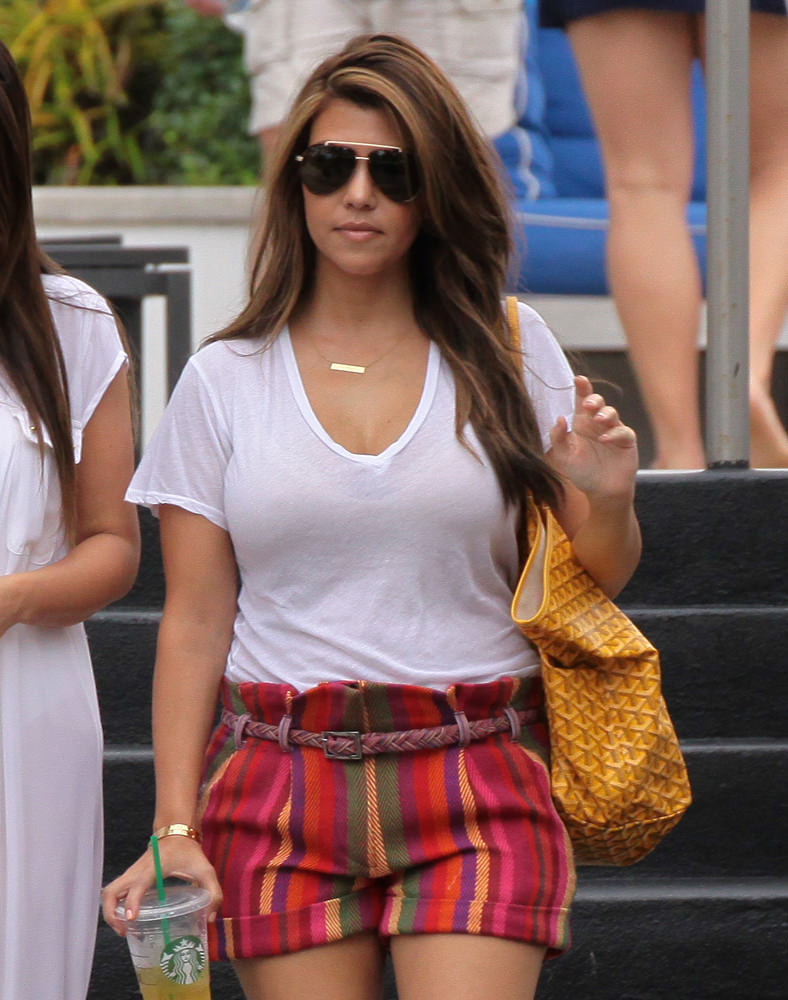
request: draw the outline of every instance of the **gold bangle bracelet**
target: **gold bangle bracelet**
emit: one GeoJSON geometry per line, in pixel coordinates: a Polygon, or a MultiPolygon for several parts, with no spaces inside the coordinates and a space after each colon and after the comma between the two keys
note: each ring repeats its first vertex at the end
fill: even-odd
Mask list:
{"type": "Polygon", "coordinates": [[[153,835],[158,841],[166,837],[175,835],[187,837],[201,843],[201,836],[199,831],[187,824],[179,823],[174,823],[162,827],[154,831],[153,835]]]}

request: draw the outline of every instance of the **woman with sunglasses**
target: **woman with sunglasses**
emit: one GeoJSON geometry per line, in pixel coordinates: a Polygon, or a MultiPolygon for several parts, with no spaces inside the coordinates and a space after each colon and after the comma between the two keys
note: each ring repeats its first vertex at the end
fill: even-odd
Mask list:
{"type": "MultiPolygon", "coordinates": [[[[443,73],[410,43],[392,36],[364,36],[321,64],[303,87],[285,126],[271,174],[249,306],[190,361],[128,494],[159,513],[167,586],[155,675],[156,832],[165,873],[195,880],[211,889],[216,918],[209,931],[212,956],[232,959],[248,1000],[326,997],[366,1000],[379,996],[383,946],[390,946],[400,998],[532,998],[543,957],[565,948],[574,877],[571,849],[550,798],[538,656],[512,623],[509,610],[518,574],[518,512],[527,490],[556,509],[588,570],[613,594],[627,581],[639,558],[640,540],[632,503],[637,456],[634,434],[583,378],[575,380],[556,342],[534,311],[520,306],[521,356],[511,345],[502,299],[508,261],[507,209],[488,147],[443,73]],[[217,692],[221,691],[221,721],[211,735],[217,692]]],[[[105,890],[104,916],[122,934],[115,910],[120,900],[132,918],[154,875],[150,851],[105,890]]]]}
{"type": "Polygon", "coordinates": [[[8,49],[0,42],[0,997],[21,1000],[81,1000],[87,992],[96,935],[97,902],[102,870],[102,738],[96,692],[83,620],[130,589],[137,571],[139,544],[137,512],[123,497],[134,467],[126,356],[113,315],[104,300],[84,283],[59,272],[40,251],[35,237],[31,185],[31,126],[25,90],[8,49]]]}

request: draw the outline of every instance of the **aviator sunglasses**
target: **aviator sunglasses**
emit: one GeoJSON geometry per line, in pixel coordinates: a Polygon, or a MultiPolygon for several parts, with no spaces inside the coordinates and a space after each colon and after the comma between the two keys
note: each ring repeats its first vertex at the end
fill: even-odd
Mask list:
{"type": "Polygon", "coordinates": [[[312,194],[326,195],[337,191],[349,181],[355,169],[357,160],[365,160],[372,180],[382,193],[391,200],[400,203],[409,201],[416,197],[418,184],[416,180],[414,158],[399,147],[358,142],[353,145],[371,149],[369,156],[361,156],[352,148],[336,140],[327,140],[310,146],[295,158],[299,165],[300,177],[303,184],[312,194]]]}

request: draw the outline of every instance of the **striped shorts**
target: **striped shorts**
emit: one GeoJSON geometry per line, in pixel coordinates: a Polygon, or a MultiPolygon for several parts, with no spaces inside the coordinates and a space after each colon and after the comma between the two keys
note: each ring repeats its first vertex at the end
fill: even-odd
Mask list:
{"type": "Polygon", "coordinates": [[[459,933],[491,935],[543,946],[553,955],[567,947],[569,906],[576,886],[570,842],[551,800],[541,681],[506,678],[485,684],[457,684],[445,692],[414,686],[332,681],[300,693],[288,685],[223,682],[222,702],[229,711],[276,725],[288,713],[295,728],[313,731],[393,731],[453,724],[455,711],[463,711],[469,721],[501,715],[506,706],[533,710],[535,721],[523,727],[518,741],[508,731],[461,746],[370,756],[360,760],[329,760],[319,748],[294,746],[284,753],[278,743],[251,738],[239,747],[224,724],[215,729],[207,751],[200,806],[204,850],[216,869],[225,896],[218,919],[208,927],[211,959],[272,956],[332,942],[367,930],[386,938],[396,934],[459,933]]]}

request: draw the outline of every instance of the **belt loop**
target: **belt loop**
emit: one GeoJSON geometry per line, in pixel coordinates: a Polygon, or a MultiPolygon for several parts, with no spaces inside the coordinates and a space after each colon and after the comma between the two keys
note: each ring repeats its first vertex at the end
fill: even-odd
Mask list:
{"type": "Polygon", "coordinates": [[[518,712],[510,705],[504,709],[504,714],[509,720],[511,732],[511,739],[514,741],[518,741],[521,735],[522,725],[518,712]]]}
{"type": "Polygon", "coordinates": [[[277,735],[279,745],[282,752],[287,753],[291,752],[292,748],[289,739],[289,733],[292,722],[292,717],[289,713],[282,716],[278,726],[277,735]]]}
{"type": "Polygon", "coordinates": [[[471,733],[470,726],[464,711],[455,711],[454,715],[458,728],[458,742],[460,746],[467,746],[471,741],[471,733]]]}
{"type": "Polygon", "coordinates": [[[234,742],[236,750],[241,748],[244,746],[243,733],[247,723],[251,718],[250,712],[237,716],[233,731],[234,742]]]}

